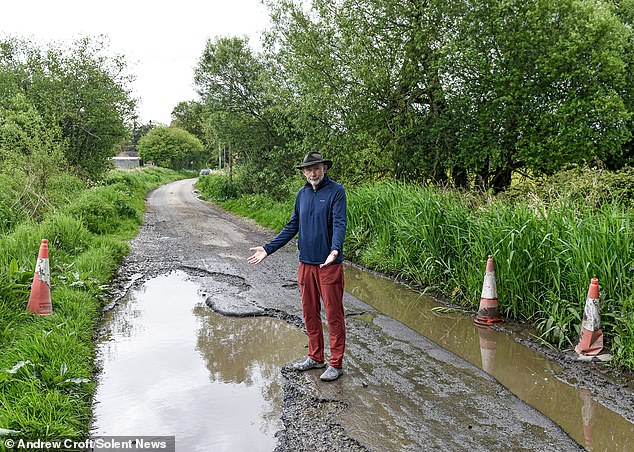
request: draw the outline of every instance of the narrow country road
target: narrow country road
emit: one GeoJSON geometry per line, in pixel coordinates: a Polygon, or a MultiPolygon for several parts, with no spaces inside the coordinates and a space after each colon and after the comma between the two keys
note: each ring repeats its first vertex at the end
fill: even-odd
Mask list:
{"type": "MultiPolygon", "coordinates": [[[[284,377],[282,412],[283,430],[277,434],[278,450],[552,450],[581,450],[580,446],[550,420],[520,400],[486,373],[346,293],[344,300],[348,333],[344,376],[334,383],[320,382],[318,370],[299,374],[286,366],[279,368],[284,377]]],[[[175,270],[183,270],[203,288],[209,309],[228,317],[267,316],[282,319],[302,331],[300,297],[296,281],[297,263],[296,247],[292,242],[258,266],[251,266],[246,262],[250,247],[266,243],[275,234],[197,198],[193,186],[195,178],[164,185],[148,195],[145,221],[120,272],[118,283],[122,289],[143,280],[175,270]]],[[[289,353],[288,364],[302,357],[289,353]]]]}

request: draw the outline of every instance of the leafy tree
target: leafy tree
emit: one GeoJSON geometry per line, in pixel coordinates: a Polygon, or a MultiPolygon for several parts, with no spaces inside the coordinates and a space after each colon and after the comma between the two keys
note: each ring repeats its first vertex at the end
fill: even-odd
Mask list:
{"type": "Polygon", "coordinates": [[[171,115],[173,119],[171,125],[177,127],[184,129],[194,135],[202,141],[204,138],[204,130],[203,126],[204,120],[204,105],[195,101],[190,101],[186,102],[179,102],[173,110],[171,115]]]}
{"type": "Polygon", "coordinates": [[[203,165],[207,167],[212,166],[212,162],[217,161],[217,154],[218,150],[217,143],[207,135],[205,126],[208,114],[203,103],[193,101],[187,102],[179,102],[172,112],[172,126],[183,128],[198,138],[204,146],[204,161],[203,165]]]}
{"type": "Polygon", "coordinates": [[[98,175],[108,167],[107,159],[113,156],[113,146],[128,135],[126,124],[131,118],[135,105],[125,84],[131,80],[124,76],[125,60],[120,56],[111,57],[102,53],[104,43],[100,41],[93,42],[88,39],[81,39],[67,52],[51,52],[48,56],[48,66],[62,65],[64,69],[50,93],[56,100],[56,115],[64,135],[68,141],[66,156],[69,162],[88,174],[94,176],[98,175]]]}
{"type": "Polygon", "coordinates": [[[126,63],[122,56],[107,54],[107,46],[104,38],[83,38],[66,47],[52,45],[45,50],[29,42],[11,39],[4,40],[0,46],[0,88],[9,92],[21,92],[36,109],[45,123],[61,130],[64,143],[63,151],[67,162],[87,176],[98,177],[109,165],[108,158],[114,155],[114,146],[128,135],[128,123],[132,117],[135,104],[126,85],[132,80],[126,73],[126,63]]]}
{"type": "Polygon", "coordinates": [[[623,87],[623,97],[625,105],[630,115],[629,125],[629,129],[631,133],[631,138],[624,146],[623,154],[620,159],[616,158],[608,164],[611,169],[620,168],[626,165],[634,166],[634,0],[614,0],[614,12],[628,29],[627,37],[627,41],[624,47],[623,59],[626,65],[626,81],[623,87]]]}
{"type": "Polygon", "coordinates": [[[47,125],[35,108],[29,103],[23,94],[19,93],[11,97],[5,98],[3,104],[0,108],[0,172],[10,176],[22,186],[22,190],[16,201],[16,205],[21,205],[29,214],[33,218],[39,218],[47,206],[47,200],[44,195],[49,185],[50,180],[63,171],[65,164],[62,148],[61,131],[57,128],[47,125]]]}
{"type": "Polygon", "coordinates": [[[183,129],[176,127],[159,126],[153,129],[140,139],[137,146],[139,153],[139,157],[146,162],[151,160],[159,166],[178,170],[187,168],[192,169],[199,167],[203,159],[202,155],[203,147],[202,143],[195,136],[183,129]]]}
{"type": "Polygon", "coordinates": [[[626,67],[622,57],[628,31],[605,4],[580,0],[545,1],[484,1],[466,2],[457,23],[451,50],[444,68],[450,97],[461,126],[459,130],[460,157],[478,176],[483,188],[504,189],[510,185],[512,171],[525,167],[533,174],[550,174],[570,162],[588,162],[609,160],[620,153],[630,134],[626,126],[628,115],[622,97],[626,74],[626,67]]]}
{"type": "Polygon", "coordinates": [[[441,181],[446,179],[453,149],[451,116],[446,104],[439,68],[442,55],[442,38],[448,26],[447,13],[448,3],[440,0],[423,2],[368,0],[346,0],[338,4],[326,1],[313,1],[309,10],[300,2],[271,2],[274,23],[268,51],[276,52],[288,104],[293,110],[294,131],[300,131],[303,150],[322,147],[335,154],[346,179],[354,181],[390,177],[424,182],[428,180],[441,181]]]}
{"type": "MultiPolygon", "coordinates": [[[[265,54],[254,54],[243,38],[217,38],[209,41],[194,75],[203,106],[202,127],[210,150],[229,153],[229,162],[239,162],[252,186],[246,190],[270,190],[270,179],[310,150],[320,149],[337,160],[337,171],[349,182],[393,178],[466,187],[470,184],[497,191],[508,189],[513,172],[521,171],[533,176],[552,173],[571,163],[592,163],[618,169],[632,157],[633,107],[633,1],[563,0],[559,2],[507,0],[344,0],[337,2],[326,0],[268,0],[273,26],[266,37],[265,54]]],[[[193,109],[184,104],[178,112],[184,124],[193,109]]]]}
{"type": "Polygon", "coordinates": [[[158,125],[152,123],[150,120],[147,124],[135,124],[132,131],[131,143],[135,149],[139,141],[142,137],[146,135],[158,125]]]}
{"type": "Polygon", "coordinates": [[[128,140],[119,143],[115,148],[115,154],[118,154],[120,152],[137,152],[137,146],[140,139],[157,126],[150,121],[146,124],[138,124],[135,119],[132,129],[131,136],[128,140]]]}
{"type": "Polygon", "coordinates": [[[277,95],[290,112],[292,127],[288,132],[295,132],[293,146],[297,147],[300,153],[328,148],[331,154],[340,152],[337,138],[341,136],[336,132],[346,130],[342,106],[343,95],[349,88],[340,60],[341,50],[331,18],[335,4],[323,4],[324,8],[318,11],[316,9],[306,10],[301,3],[290,1],[268,2],[272,12],[273,26],[269,33],[266,44],[270,59],[276,64],[272,74],[274,83],[278,89],[277,95]],[[313,20],[317,15],[320,20],[313,20]]]}
{"type": "Polygon", "coordinates": [[[279,115],[279,106],[271,88],[271,71],[266,60],[252,51],[246,38],[230,37],[221,37],[208,41],[195,71],[194,81],[205,108],[204,128],[210,149],[227,150],[227,161],[231,173],[234,160],[242,164],[244,189],[250,191],[267,190],[275,176],[289,171],[293,163],[284,153],[286,138],[279,130],[279,122],[284,120],[284,116],[279,115]]]}
{"type": "Polygon", "coordinates": [[[631,18],[631,0],[610,3],[585,0],[546,1],[492,0],[459,1],[433,0],[359,0],[327,1],[269,0],[273,24],[267,50],[275,56],[281,76],[276,77],[302,147],[324,147],[339,154],[338,161],[345,162],[346,177],[353,179],[396,177],[408,180],[443,182],[450,177],[455,185],[465,186],[469,173],[483,189],[501,190],[509,186],[512,172],[524,168],[533,175],[550,174],[570,162],[622,162],[621,152],[631,136],[631,72],[631,25],[614,12],[631,18]]]}

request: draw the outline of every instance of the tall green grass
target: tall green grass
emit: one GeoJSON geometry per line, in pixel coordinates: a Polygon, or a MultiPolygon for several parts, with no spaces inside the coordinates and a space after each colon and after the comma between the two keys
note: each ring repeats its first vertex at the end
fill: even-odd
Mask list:
{"type": "Polygon", "coordinates": [[[451,297],[454,302],[476,309],[479,304],[487,255],[494,257],[500,308],[506,317],[535,323],[543,338],[561,347],[572,346],[578,334],[589,282],[592,277],[600,278],[604,332],[611,338],[620,338],[614,342],[618,362],[634,369],[634,356],[625,354],[623,343],[634,344],[634,335],[629,334],[627,321],[634,312],[631,267],[634,262],[633,212],[615,202],[593,207],[574,201],[547,207],[521,202],[489,199],[475,200],[472,195],[462,195],[456,192],[394,183],[381,184],[356,188],[349,194],[347,247],[349,257],[366,266],[413,282],[422,287],[435,289],[451,297]]]}
{"type": "Polygon", "coordinates": [[[86,438],[90,424],[92,396],[95,388],[94,346],[93,337],[108,288],[108,284],[128,250],[127,240],[137,234],[144,208],[144,198],[147,191],[163,183],[188,176],[173,171],[156,168],[147,168],[134,171],[112,171],[101,183],[88,188],[71,176],[59,178],[46,195],[52,198],[40,222],[23,217],[20,221],[0,222],[7,226],[0,240],[0,411],[0,431],[10,430],[20,432],[13,436],[30,439],[86,438]],[[53,315],[39,317],[27,313],[29,289],[42,238],[49,239],[49,261],[51,269],[51,292],[53,315]]]}
{"type": "MultiPolygon", "coordinates": [[[[369,268],[400,278],[423,289],[446,295],[452,302],[478,310],[487,256],[494,256],[499,301],[502,312],[508,318],[533,324],[543,340],[563,349],[574,345],[577,341],[590,278],[599,278],[603,328],[617,365],[634,370],[634,272],[629,270],[634,264],[634,213],[627,205],[601,194],[602,202],[587,202],[592,193],[586,188],[581,196],[575,196],[575,190],[555,196],[551,191],[547,200],[536,197],[497,198],[434,188],[385,182],[348,189],[348,225],[345,249],[346,257],[369,268]]],[[[265,197],[243,196],[221,201],[226,208],[257,220],[260,211],[265,211],[269,217],[264,224],[279,230],[289,218],[295,193],[289,195],[288,201],[275,203],[265,197]]],[[[222,187],[221,180],[210,184],[198,184],[212,199],[219,197],[209,187],[222,187]]]]}

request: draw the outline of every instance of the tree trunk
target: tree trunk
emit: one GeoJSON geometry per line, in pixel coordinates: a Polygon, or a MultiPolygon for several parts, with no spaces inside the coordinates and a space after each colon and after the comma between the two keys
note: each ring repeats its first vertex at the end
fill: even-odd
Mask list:
{"type": "Polygon", "coordinates": [[[231,144],[227,147],[229,148],[227,154],[227,159],[225,163],[225,166],[229,166],[229,187],[233,187],[233,158],[231,158],[231,144]]]}
{"type": "Polygon", "coordinates": [[[512,167],[507,167],[502,169],[497,170],[493,177],[491,182],[491,186],[496,194],[504,191],[509,188],[511,184],[512,172],[512,167]]]}
{"type": "Polygon", "coordinates": [[[451,171],[451,176],[454,188],[468,189],[468,178],[466,169],[458,165],[454,165],[451,171]]]}
{"type": "Polygon", "coordinates": [[[484,164],[476,176],[476,187],[481,188],[484,192],[488,191],[489,187],[489,159],[487,158],[484,164]]]}

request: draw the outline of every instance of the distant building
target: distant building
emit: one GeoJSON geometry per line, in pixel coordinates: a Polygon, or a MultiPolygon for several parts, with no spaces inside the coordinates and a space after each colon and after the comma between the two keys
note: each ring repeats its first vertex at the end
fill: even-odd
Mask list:
{"type": "Polygon", "coordinates": [[[131,151],[129,152],[121,152],[111,159],[115,167],[120,169],[140,167],[140,159],[137,152],[131,151]]]}

